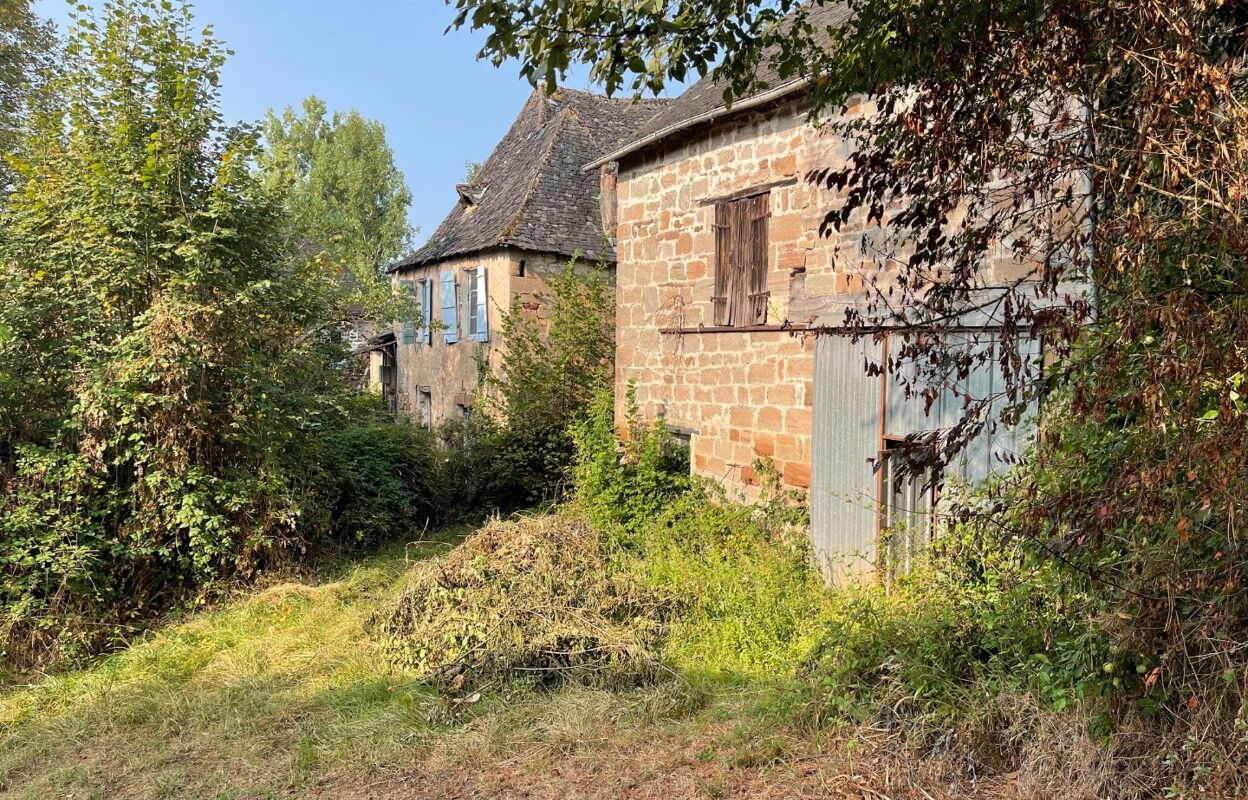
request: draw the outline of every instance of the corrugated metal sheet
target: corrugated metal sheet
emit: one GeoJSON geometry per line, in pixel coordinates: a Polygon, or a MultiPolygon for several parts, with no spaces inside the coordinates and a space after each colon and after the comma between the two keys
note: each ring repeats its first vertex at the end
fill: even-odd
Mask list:
{"type": "Polygon", "coordinates": [[[871,463],[879,447],[881,379],[864,373],[866,360],[881,364],[882,346],[867,340],[852,343],[847,336],[822,336],[816,341],[811,496],[812,532],[815,550],[826,573],[831,580],[873,569],[876,562],[876,477],[871,463]]]}
{"type": "MultiPolygon", "coordinates": [[[[924,398],[906,398],[902,383],[894,376],[868,376],[863,369],[867,360],[879,364],[884,352],[881,344],[870,341],[851,342],[848,336],[821,336],[816,345],[811,501],[812,537],[816,552],[831,580],[873,568],[877,561],[877,518],[878,478],[871,464],[882,446],[882,432],[899,439],[913,433],[951,426],[962,412],[962,401],[952,389],[941,393],[928,410],[924,398]]],[[[946,471],[946,475],[977,483],[1003,467],[1002,453],[1019,454],[1027,447],[1034,432],[1034,407],[1019,426],[984,430],[946,471]]],[[[950,335],[949,345],[980,351],[990,347],[992,356],[978,365],[959,388],[981,398],[1000,390],[1002,379],[997,334],[987,330],[950,335]]],[[[1039,344],[1032,342],[1022,357],[1038,358],[1039,344]]]]}

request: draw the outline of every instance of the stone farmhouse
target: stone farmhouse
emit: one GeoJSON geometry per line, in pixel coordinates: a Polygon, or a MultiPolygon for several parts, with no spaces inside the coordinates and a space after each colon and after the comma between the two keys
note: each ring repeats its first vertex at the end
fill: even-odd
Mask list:
{"type": "Polygon", "coordinates": [[[424,246],[388,268],[394,282],[411,292],[424,322],[405,322],[371,341],[370,383],[381,388],[398,413],[417,417],[428,427],[468,415],[480,385],[480,367],[497,365],[503,344],[497,334],[500,312],[540,313],[540,299],[551,275],[565,268],[571,259],[613,269],[616,255],[608,234],[613,227],[613,172],[583,170],[584,166],[636,134],[667,101],[630,102],[562,88],[549,96],[540,88],[533,92],[513,124],[471,181],[457,186],[458,201],[424,246]]]}
{"type": "MultiPolygon", "coordinates": [[[[845,309],[863,305],[869,280],[886,287],[893,270],[879,271],[871,255],[886,232],[859,215],[828,238],[818,233],[825,214],[840,198],[805,180],[811,170],[844,166],[851,146],[812,121],[803,79],[781,79],[763,59],[758,77],[765,90],[725,107],[722,87],[708,76],[672,101],[630,102],[562,89],[548,98],[539,87],[473,182],[457,186],[459,200],[424,248],[390,267],[394,280],[414,294],[431,325],[402,324],[373,342],[373,383],[382,385],[399,413],[417,415],[427,426],[467,415],[480,384],[479,365],[497,365],[502,345],[493,326],[504,308],[541,314],[539,298],[549,276],[574,257],[615,266],[617,420],[622,425],[630,387],[646,420],[660,419],[688,448],[692,471],[747,497],[758,495],[763,463],[774,464],[783,486],[808,496],[815,548],[830,579],[901,564],[930,531],[940,480],[894,484],[888,457],[909,435],[954,423],[962,403],[950,390],[928,406],[892,386],[886,368],[868,376],[863,363],[885,364],[896,333],[855,341],[843,330],[845,309]]],[[[1035,428],[1027,424],[982,435],[945,476],[979,481],[1000,466],[1003,454],[1021,451],[1035,428]]],[[[967,348],[995,348],[993,320],[984,316],[959,323],[967,348]]],[[[1002,376],[991,357],[962,387],[977,396],[990,395],[1002,376]]],[[[1002,247],[992,265],[990,278],[1023,279],[1035,265],[1019,262],[1002,247]]],[[[848,12],[843,5],[812,8],[809,20],[816,29],[836,26],[848,12]]],[[[865,104],[850,104],[847,118],[871,112],[865,104]]]]}
{"type": "MultiPolygon", "coordinates": [[[[831,575],[877,567],[884,561],[883,532],[901,521],[929,525],[934,490],[915,484],[896,489],[888,478],[887,453],[909,434],[951,423],[957,407],[954,397],[941,398],[930,411],[890,389],[887,375],[867,377],[863,360],[884,361],[889,340],[852,342],[848,336],[814,335],[844,323],[846,307],[864,301],[868,250],[882,231],[859,218],[828,239],[819,235],[820,223],[838,198],[804,180],[811,169],[844,165],[849,145],[810,122],[803,80],[784,80],[764,65],[758,73],[765,90],[725,108],[720,87],[708,76],[654,116],[633,137],[587,165],[587,171],[617,169],[617,419],[623,414],[626,388],[633,385],[640,410],[648,419],[661,419],[688,444],[693,470],[747,496],[756,495],[760,478],[754,464],[770,459],[786,487],[809,494],[815,546],[831,575]]],[[[983,436],[955,469],[961,477],[978,480],[993,470],[1002,451],[1022,449],[1028,430],[983,436]]],[[[837,25],[847,12],[843,6],[812,9],[810,20],[815,27],[837,25]]],[[[985,322],[982,331],[969,333],[968,346],[992,346],[992,327],[985,322]]],[[[1003,256],[993,268],[1014,275],[1030,267],[1003,256]]],[[[984,389],[1000,378],[988,368],[970,379],[984,389]]],[[[859,104],[844,112],[851,116],[868,112],[859,104]]],[[[890,276],[876,272],[884,286],[890,276]]]]}

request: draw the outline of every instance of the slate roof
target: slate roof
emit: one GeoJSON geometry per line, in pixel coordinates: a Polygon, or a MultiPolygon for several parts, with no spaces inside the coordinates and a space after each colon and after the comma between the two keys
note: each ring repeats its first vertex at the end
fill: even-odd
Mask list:
{"type": "MultiPolygon", "coordinates": [[[[697,82],[651,119],[617,148],[588,163],[587,169],[611,161],[616,161],[629,154],[693,127],[713,122],[725,115],[741,111],[780,99],[804,88],[809,80],[806,76],[781,77],[771,58],[777,50],[774,46],[762,52],[756,67],[756,77],[761,88],[750,96],[736,99],[730,109],[723,101],[724,84],[709,74],[697,82]]],[[[846,3],[831,2],[808,9],[806,19],[813,29],[816,39],[825,38],[828,28],[838,28],[850,17],[851,11],[846,3]]]]}
{"type": "Polygon", "coordinates": [[[614,261],[614,253],[604,236],[600,205],[600,180],[597,171],[585,171],[583,166],[630,139],[650,118],[673,101],[612,99],[586,92],[560,88],[550,97],[540,88],[533,92],[511,127],[483,165],[472,183],[456,186],[460,199],[424,246],[388,268],[392,271],[497,247],[514,247],[531,251],[614,261]]]}

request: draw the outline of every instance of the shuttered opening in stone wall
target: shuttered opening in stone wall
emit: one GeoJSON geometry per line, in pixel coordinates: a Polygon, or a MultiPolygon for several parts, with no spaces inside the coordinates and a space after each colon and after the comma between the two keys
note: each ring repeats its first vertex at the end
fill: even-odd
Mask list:
{"type": "Polygon", "coordinates": [[[767,288],[768,250],[769,193],[764,193],[739,199],[717,203],[715,209],[716,256],[715,288],[713,299],[715,325],[740,326],[765,323],[769,296],[767,288]]]}

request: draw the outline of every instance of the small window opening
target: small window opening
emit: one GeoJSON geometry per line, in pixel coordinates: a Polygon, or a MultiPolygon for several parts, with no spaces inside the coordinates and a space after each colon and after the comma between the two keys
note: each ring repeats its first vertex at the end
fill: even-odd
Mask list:
{"type": "Polygon", "coordinates": [[[418,390],[418,406],[420,426],[429,431],[432,427],[432,401],[431,388],[423,387],[418,390]]]}
{"type": "Polygon", "coordinates": [[[692,465],[692,438],[696,431],[688,428],[673,426],[667,426],[668,436],[664,439],[663,455],[666,469],[675,472],[690,472],[692,465]]]}
{"type": "Polygon", "coordinates": [[[880,500],[879,504],[880,554],[884,574],[892,578],[905,573],[913,567],[917,558],[927,547],[933,532],[933,516],[937,487],[929,474],[907,476],[898,483],[898,479],[907,446],[905,439],[889,436],[883,440],[879,481],[880,500]]]}
{"type": "Polygon", "coordinates": [[[521,259],[518,264],[517,275],[519,277],[525,277],[526,273],[526,260],[521,259]]]}

